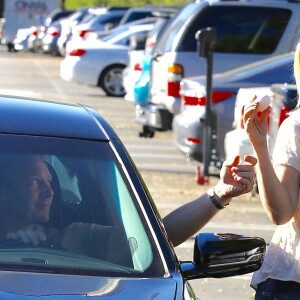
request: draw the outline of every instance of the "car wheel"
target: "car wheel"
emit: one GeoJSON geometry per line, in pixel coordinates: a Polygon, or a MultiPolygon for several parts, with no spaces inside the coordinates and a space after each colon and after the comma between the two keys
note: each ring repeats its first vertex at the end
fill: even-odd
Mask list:
{"type": "Polygon", "coordinates": [[[117,97],[123,97],[125,94],[125,92],[122,81],[122,74],[125,67],[126,66],[120,65],[114,65],[107,68],[103,71],[99,82],[100,82],[100,86],[108,96],[117,97]]]}
{"type": "Polygon", "coordinates": [[[8,43],[7,46],[8,53],[9,52],[16,52],[16,50],[13,44],[12,43],[8,43]]]}

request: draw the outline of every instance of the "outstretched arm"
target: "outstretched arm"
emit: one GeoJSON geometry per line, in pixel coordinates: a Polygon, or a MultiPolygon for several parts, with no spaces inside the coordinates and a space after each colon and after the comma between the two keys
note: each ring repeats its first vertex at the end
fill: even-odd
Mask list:
{"type": "MultiPolygon", "coordinates": [[[[244,108],[244,125],[254,149],[254,154],[258,160],[256,169],[258,186],[260,193],[260,198],[265,209],[271,221],[278,225],[284,224],[290,220],[294,214],[297,208],[298,202],[299,185],[300,175],[296,169],[287,164],[283,165],[278,165],[274,168],[268,151],[267,138],[269,108],[264,111],[260,114],[257,113],[257,102],[252,102],[244,108]]],[[[286,152],[291,146],[287,144],[286,137],[292,135],[292,143],[298,144],[299,136],[291,124],[284,122],[280,128],[277,137],[276,148],[280,147],[280,154],[284,157],[286,152]]],[[[292,155],[298,155],[289,150],[290,159],[293,161],[292,155]]],[[[292,147],[296,149],[298,147],[292,147]]]]}
{"type": "MultiPolygon", "coordinates": [[[[177,246],[185,241],[200,230],[220,210],[213,204],[210,196],[206,193],[193,201],[186,204],[178,208],[166,216],[163,220],[166,230],[170,239],[174,246],[177,246]]],[[[221,206],[227,206],[233,197],[239,196],[245,193],[252,191],[254,183],[254,166],[256,163],[256,159],[251,156],[245,156],[245,163],[239,164],[239,157],[237,157],[232,161],[224,161],[220,174],[220,179],[216,186],[213,188],[215,197],[221,206]]]]}

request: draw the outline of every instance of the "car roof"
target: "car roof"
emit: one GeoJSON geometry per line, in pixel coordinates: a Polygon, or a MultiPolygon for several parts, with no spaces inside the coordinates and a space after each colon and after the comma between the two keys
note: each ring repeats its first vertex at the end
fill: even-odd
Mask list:
{"type": "Polygon", "coordinates": [[[103,128],[111,129],[105,120],[92,109],[79,104],[69,104],[43,100],[10,96],[0,95],[0,133],[9,134],[16,134],[42,136],[55,137],[73,138],[108,141],[109,140],[107,131],[103,128]]]}

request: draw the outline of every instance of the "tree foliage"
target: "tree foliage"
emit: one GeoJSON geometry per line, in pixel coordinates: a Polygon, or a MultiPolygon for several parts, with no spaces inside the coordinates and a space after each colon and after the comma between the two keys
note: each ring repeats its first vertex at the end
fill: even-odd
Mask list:
{"type": "Polygon", "coordinates": [[[133,7],[137,7],[147,5],[182,5],[188,2],[187,0],[65,0],[65,7],[68,9],[74,9],[82,7],[104,6],[116,6],[133,7]]]}

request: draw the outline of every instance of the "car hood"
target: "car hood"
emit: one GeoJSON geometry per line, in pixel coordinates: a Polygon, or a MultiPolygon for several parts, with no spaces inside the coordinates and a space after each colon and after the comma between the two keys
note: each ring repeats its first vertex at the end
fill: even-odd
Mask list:
{"type": "Polygon", "coordinates": [[[91,296],[95,299],[99,299],[103,300],[107,299],[111,300],[120,299],[151,299],[162,300],[175,299],[175,295],[177,288],[177,283],[175,279],[170,278],[134,279],[112,278],[107,277],[68,275],[25,273],[8,272],[0,272],[0,299],[12,300],[21,299],[26,300],[43,299],[51,300],[52,299],[80,299],[87,296],[91,296]]]}

